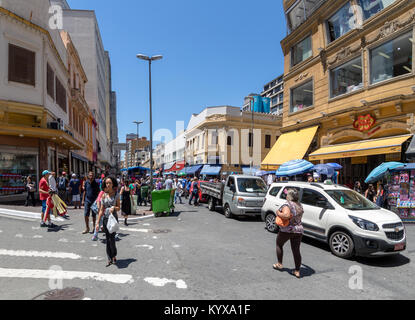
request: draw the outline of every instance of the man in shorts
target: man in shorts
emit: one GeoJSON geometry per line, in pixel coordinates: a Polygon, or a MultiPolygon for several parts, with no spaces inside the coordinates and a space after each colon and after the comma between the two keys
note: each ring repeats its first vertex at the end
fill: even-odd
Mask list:
{"type": "Polygon", "coordinates": [[[97,198],[100,191],[100,187],[98,183],[96,181],[93,172],[89,172],[88,175],[88,180],[85,181],[85,185],[84,186],[85,190],[84,195],[82,201],[83,206],[84,204],[84,216],[85,220],[86,228],[82,234],[86,234],[90,232],[89,223],[89,218],[91,210],[92,211],[93,225],[93,228],[96,224],[96,212],[94,212],[91,209],[91,207],[97,198]]]}
{"type": "Polygon", "coordinates": [[[80,210],[81,208],[80,189],[80,180],[78,179],[77,178],[76,174],[74,174],[73,173],[72,178],[69,183],[69,185],[72,197],[72,202],[74,206],[74,209],[77,209],[78,206],[80,210]]]}

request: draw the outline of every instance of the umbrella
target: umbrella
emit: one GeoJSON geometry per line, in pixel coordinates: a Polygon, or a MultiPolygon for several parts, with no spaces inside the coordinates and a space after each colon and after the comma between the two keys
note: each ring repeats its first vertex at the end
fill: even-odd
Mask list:
{"type": "Polygon", "coordinates": [[[293,160],[285,163],[281,165],[279,169],[276,172],[276,176],[279,177],[288,176],[292,176],[305,173],[310,171],[314,168],[313,164],[305,160],[293,160]]]}
{"type": "Polygon", "coordinates": [[[331,177],[334,175],[335,171],[335,170],[332,166],[325,164],[319,164],[314,166],[313,171],[315,171],[320,175],[326,175],[327,177],[331,177]]]}
{"type": "Polygon", "coordinates": [[[343,168],[340,164],[334,163],[327,163],[326,165],[330,166],[334,168],[334,170],[339,170],[343,168]]]}
{"type": "Polygon", "coordinates": [[[262,176],[272,173],[270,172],[269,172],[261,170],[262,171],[258,171],[254,174],[257,176],[262,176]]]}
{"type": "Polygon", "coordinates": [[[365,181],[365,183],[373,183],[379,180],[381,180],[386,172],[395,168],[403,166],[405,164],[398,162],[385,162],[387,163],[383,163],[379,166],[372,170],[372,171],[368,176],[365,181]]]}

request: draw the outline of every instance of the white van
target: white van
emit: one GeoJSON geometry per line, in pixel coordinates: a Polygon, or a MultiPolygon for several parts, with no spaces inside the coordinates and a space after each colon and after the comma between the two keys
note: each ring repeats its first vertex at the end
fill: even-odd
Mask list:
{"type": "Polygon", "coordinates": [[[401,219],[394,212],[381,208],[358,193],[344,186],[322,183],[292,182],[280,182],[272,184],[268,191],[261,213],[262,218],[266,225],[266,229],[271,232],[277,232],[278,228],[275,223],[276,212],[279,207],[285,203],[287,190],[291,188],[297,189],[304,209],[302,221],[304,227],[305,235],[328,243],[333,254],[343,258],[350,258],[354,256],[369,256],[391,254],[396,254],[406,249],[406,232],[401,219]]]}

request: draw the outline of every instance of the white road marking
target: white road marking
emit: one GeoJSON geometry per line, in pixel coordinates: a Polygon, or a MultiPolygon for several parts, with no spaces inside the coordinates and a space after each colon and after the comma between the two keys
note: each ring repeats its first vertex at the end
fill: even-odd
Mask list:
{"type": "Polygon", "coordinates": [[[180,248],[180,245],[174,245],[171,247],[176,248],[180,248]]]}
{"type": "Polygon", "coordinates": [[[151,230],[147,229],[141,229],[125,228],[121,228],[119,229],[125,231],[140,232],[147,233],[151,230]]]}
{"type": "Polygon", "coordinates": [[[4,231],[0,230],[0,234],[1,233],[4,231]]]}
{"type": "Polygon", "coordinates": [[[0,249],[0,255],[14,256],[25,257],[37,257],[50,258],[71,259],[81,259],[81,256],[78,255],[73,253],[60,252],[40,251],[32,251],[18,250],[14,250],[0,249]]]}
{"type": "Polygon", "coordinates": [[[136,245],[136,247],[140,247],[147,248],[150,250],[152,250],[154,247],[150,245],[136,245]]]}
{"type": "Polygon", "coordinates": [[[91,272],[66,271],[52,270],[45,270],[23,269],[14,269],[0,268],[0,278],[23,278],[46,279],[50,279],[71,280],[76,279],[89,280],[104,281],[119,284],[133,283],[134,281],[133,277],[128,274],[106,274],[91,272]]]}
{"type": "Polygon", "coordinates": [[[100,261],[104,260],[104,258],[102,257],[97,256],[99,257],[90,257],[89,259],[91,260],[100,261]]]}
{"type": "Polygon", "coordinates": [[[59,239],[58,242],[62,242],[66,243],[69,242],[67,239],[63,238],[61,239],[59,239]]]}
{"type": "MultiPolygon", "coordinates": [[[[25,211],[13,210],[2,208],[0,208],[0,215],[5,216],[17,217],[35,219],[39,219],[40,221],[41,215],[40,211],[39,213],[25,211]]],[[[53,221],[58,221],[62,222],[66,220],[58,216],[56,219],[52,214],[51,219],[53,221]]]]}
{"type": "Polygon", "coordinates": [[[144,223],[143,226],[150,226],[150,224],[148,223],[144,223]]]}
{"type": "Polygon", "coordinates": [[[32,225],[32,230],[38,230],[42,228],[39,227],[33,227],[32,225]]]}
{"type": "Polygon", "coordinates": [[[23,235],[21,234],[16,234],[15,237],[18,238],[23,238],[23,235]]]}
{"type": "Polygon", "coordinates": [[[161,287],[165,286],[168,283],[174,283],[178,289],[187,289],[187,287],[186,283],[182,280],[172,280],[164,278],[148,277],[147,277],[143,280],[155,286],[159,286],[161,287]]]}
{"type": "Polygon", "coordinates": [[[33,238],[38,239],[42,238],[44,237],[40,235],[36,235],[34,236],[33,237],[33,238]]]}
{"type": "Polygon", "coordinates": [[[153,236],[152,238],[154,239],[158,239],[157,236],[153,236]]]}

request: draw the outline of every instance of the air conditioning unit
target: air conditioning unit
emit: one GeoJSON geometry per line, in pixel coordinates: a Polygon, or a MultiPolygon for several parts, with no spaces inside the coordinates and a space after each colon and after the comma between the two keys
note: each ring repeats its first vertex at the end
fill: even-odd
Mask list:
{"type": "Polygon", "coordinates": [[[65,127],[64,122],[62,119],[58,118],[57,121],[59,124],[58,129],[64,131],[65,131],[65,127]]]}
{"type": "Polygon", "coordinates": [[[60,129],[59,128],[59,122],[55,121],[51,122],[48,123],[48,128],[56,130],[60,129]]]}

